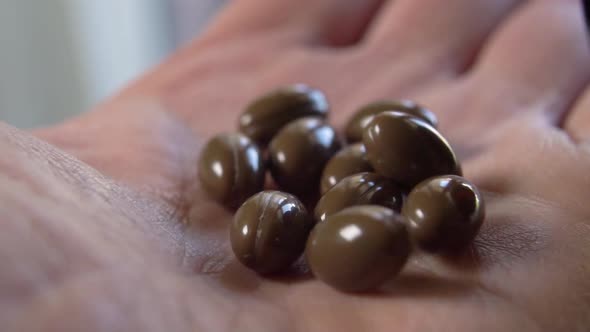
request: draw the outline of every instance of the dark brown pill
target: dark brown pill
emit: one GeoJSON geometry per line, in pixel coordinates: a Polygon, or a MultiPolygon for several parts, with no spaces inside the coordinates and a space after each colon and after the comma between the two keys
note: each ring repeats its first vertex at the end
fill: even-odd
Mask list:
{"type": "Polygon", "coordinates": [[[286,193],[274,191],[265,191],[254,196],[245,202],[237,212],[230,228],[230,239],[233,251],[240,262],[249,268],[263,274],[275,273],[288,268],[300,257],[304,250],[307,238],[314,224],[311,217],[301,202],[294,196],[286,193]]]}
{"type": "Polygon", "coordinates": [[[344,178],[355,174],[374,171],[366,156],[366,152],[364,146],[359,143],[344,148],[340,151],[327,163],[322,175],[321,182],[321,194],[325,193],[344,178]]]}
{"type": "Polygon", "coordinates": [[[297,195],[306,195],[318,191],[321,174],[326,164],[341,147],[334,128],[325,123],[321,118],[312,117],[296,120],[285,127],[274,137],[269,146],[270,168],[272,176],[278,185],[280,189],[297,195]]]}
{"type": "Polygon", "coordinates": [[[248,106],[239,119],[239,130],[260,144],[267,144],[278,131],[287,124],[299,118],[310,116],[315,116],[326,117],[329,110],[329,105],[324,94],[320,91],[301,84],[298,84],[276,90],[256,100],[248,106]]]}
{"type": "Polygon", "coordinates": [[[199,176],[202,187],[208,195],[215,200],[232,208],[237,208],[247,199],[254,194],[263,190],[265,175],[265,169],[261,151],[251,139],[241,134],[235,133],[217,135],[206,144],[201,153],[199,163],[199,176]]]}
{"type": "Polygon", "coordinates": [[[367,156],[371,164],[377,173],[390,178],[410,188],[422,181],[433,176],[450,174],[461,175],[460,167],[454,152],[446,139],[439,134],[437,130],[422,120],[413,116],[397,112],[386,112],[376,115],[366,129],[363,138],[363,142],[367,151],[367,156]]]}
{"type": "Polygon", "coordinates": [[[375,173],[359,173],[345,178],[325,194],[319,201],[315,209],[315,215],[316,221],[320,222],[324,221],[331,215],[351,206],[358,205],[378,205],[389,208],[397,212],[401,211],[404,193],[402,188],[389,179],[375,173]]]}
{"type": "Polygon", "coordinates": [[[409,114],[420,118],[436,128],[438,124],[438,121],[434,113],[427,109],[409,100],[403,100],[399,101],[381,101],[369,104],[363,107],[354,114],[348,122],[345,131],[347,142],[357,142],[362,140],[363,131],[375,115],[376,115],[385,111],[396,111],[409,114]]]}
{"type": "Polygon", "coordinates": [[[457,176],[442,176],[429,179],[416,186],[409,195],[406,203],[403,208],[403,213],[408,222],[408,229],[414,242],[422,248],[428,251],[454,251],[465,247],[470,244],[479,231],[485,216],[485,209],[483,197],[475,186],[465,179],[457,176]]]}
{"type": "Polygon", "coordinates": [[[309,266],[316,277],[331,286],[342,291],[353,292],[367,291],[378,288],[385,282],[398,274],[406,263],[411,251],[411,247],[408,234],[402,217],[390,209],[377,206],[354,206],[346,209],[329,217],[327,221],[316,225],[307,242],[306,255],[309,266]]]}

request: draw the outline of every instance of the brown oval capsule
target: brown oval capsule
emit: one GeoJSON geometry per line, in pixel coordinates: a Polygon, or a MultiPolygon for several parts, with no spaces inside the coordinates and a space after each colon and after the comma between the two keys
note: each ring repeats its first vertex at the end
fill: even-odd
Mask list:
{"type": "Polygon", "coordinates": [[[434,113],[427,109],[409,100],[403,100],[399,101],[380,101],[364,106],[351,117],[346,126],[345,133],[348,142],[357,142],[362,140],[363,131],[375,115],[376,115],[385,111],[395,111],[415,116],[425,121],[436,128],[438,124],[438,121],[434,113]]]}
{"type": "Polygon", "coordinates": [[[366,129],[363,138],[363,142],[367,151],[367,157],[376,172],[412,189],[417,183],[434,176],[451,174],[461,175],[460,167],[454,152],[448,142],[431,126],[422,120],[413,116],[397,112],[385,112],[375,116],[366,129]]]}
{"type": "Polygon", "coordinates": [[[408,222],[408,229],[414,242],[422,248],[428,251],[452,251],[464,248],[475,238],[483,222],[485,214],[485,209],[483,197],[475,186],[465,179],[457,176],[442,176],[426,180],[415,187],[409,195],[406,203],[403,208],[403,214],[408,222]]]}
{"type": "Polygon", "coordinates": [[[215,200],[232,208],[238,208],[247,198],[264,189],[265,169],[261,151],[252,140],[241,134],[234,133],[217,135],[206,144],[201,153],[199,163],[199,177],[203,190],[215,200]]]}
{"type": "Polygon", "coordinates": [[[306,248],[306,257],[311,270],[318,279],[339,290],[350,292],[368,291],[379,287],[386,281],[399,273],[407,261],[411,251],[411,247],[408,234],[402,217],[390,209],[377,206],[354,206],[346,209],[329,217],[327,221],[317,224],[309,237],[306,248]]]}
{"type": "Polygon", "coordinates": [[[344,178],[355,174],[374,171],[366,156],[366,152],[364,146],[359,143],[344,148],[340,151],[327,163],[322,175],[321,182],[321,194],[325,193],[344,178]]]}
{"type": "Polygon", "coordinates": [[[298,84],[276,90],[256,100],[249,105],[239,118],[239,130],[260,144],[265,144],[269,142],[280,129],[289,123],[299,118],[310,116],[328,117],[329,105],[325,96],[321,91],[314,89],[302,84],[298,84]]]}
{"type": "Polygon", "coordinates": [[[315,217],[317,222],[325,221],[329,216],[351,206],[358,205],[378,205],[389,208],[397,212],[401,211],[404,193],[402,188],[389,179],[375,173],[359,173],[345,178],[325,194],[318,202],[315,209],[315,217]]]}
{"type": "Polygon", "coordinates": [[[311,217],[301,202],[294,196],[286,193],[274,191],[266,191],[253,196],[243,204],[237,212],[230,228],[230,239],[233,251],[240,262],[249,268],[263,274],[275,273],[290,267],[301,255],[305,247],[306,240],[314,224],[311,217]]]}
{"type": "Polygon", "coordinates": [[[282,190],[299,195],[305,195],[318,191],[321,174],[324,167],[330,158],[339,150],[341,145],[333,128],[325,123],[323,119],[312,117],[297,120],[286,126],[274,137],[269,146],[270,168],[273,178],[282,190]]]}

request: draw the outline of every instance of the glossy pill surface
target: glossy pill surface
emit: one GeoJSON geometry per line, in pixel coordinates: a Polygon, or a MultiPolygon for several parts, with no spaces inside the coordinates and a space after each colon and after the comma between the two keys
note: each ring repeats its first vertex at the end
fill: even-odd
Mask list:
{"type": "Polygon", "coordinates": [[[358,143],[344,148],[335,155],[330,160],[326,165],[322,174],[321,183],[321,194],[325,193],[344,178],[355,174],[372,171],[373,169],[366,156],[366,152],[364,146],[360,143],[358,143]]]}
{"type": "Polygon", "coordinates": [[[285,127],[274,137],[269,146],[270,170],[273,177],[280,189],[298,195],[304,195],[318,192],[321,174],[326,164],[341,147],[335,130],[321,118],[313,117],[296,120],[285,127]]]}
{"type": "Polygon", "coordinates": [[[310,235],[306,249],[306,255],[309,266],[316,277],[327,284],[337,289],[348,292],[356,292],[372,290],[377,288],[385,282],[399,273],[405,264],[411,251],[411,247],[407,231],[401,216],[390,209],[377,206],[355,206],[344,210],[329,217],[327,221],[317,224],[310,235]]]}
{"type": "Polygon", "coordinates": [[[345,131],[347,142],[357,142],[362,140],[363,131],[375,115],[387,111],[395,111],[415,116],[423,120],[436,128],[438,124],[438,121],[434,113],[427,109],[409,100],[402,100],[398,101],[380,101],[366,105],[360,109],[351,117],[346,126],[345,131]]]}
{"type": "Polygon", "coordinates": [[[376,172],[392,179],[410,188],[422,181],[433,176],[450,174],[461,175],[461,170],[455,154],[446,139],[434,128],[422,120],[413,116],[397,112],[386,112],[376,115],[364,131],[363,142],[367,151],[367,157],[376,172]]]}
{"type": "Polygon", "coordinates": [[[314,213],[315,218],[317,222],[325,221],[328,217],[348,207],[359,205],[377,205],[389,208],[397,212],[401,211],[404,193],[402,188],[391,180],[375,173],[359,173],[345,178],[325,194],[322,197],[317,204],[314,213]]]}
{"type": "Polygon", "coordinates": [[[471,243],[483,222],[485,215],[485,207],[482,195],[474,185],[465,179],[457,176],[442,176],[429,179],[416,186],[409,195],[406,203],[403,208],[403,214],[408,222],[408,229],[414,242],[427,251],[442,251],[462,249],[471,243]]]}
{"type": "Polygon", "coordinates": [[[239,118],[239,130],[260,144],[265,144],[269,142],[280,129],[289,123],[297,119],[308,116],[313,116],[326,117],[329,110],[329,105],[326,98],[322,92],[302,84],[298,84],[276,90],[256,100],[249,105],[239,118]]]}
{"type": "Polygon", "coordinates": [[[294,263],[303,253],[308,235],[314,224],[311,217],[301,202],[294,196],[286,193],[274,191],[265,191],[254,196],[245,202],[237,212],[230,227],[230,239],[233,251],[240,262],[249,268],[261,274],[269,274],[279,272],[286,269],[294,263]]]}
{"type": "Polygon", "coordinates": [[[265,175],[265,169],[261,151],[251,139],[241,134],[221,134],[216,136],[205,145],[201,153],[199,163],[199,177],[202,187],[207,194],[215,200],[232,208],[237,208],[248,198],[254,194],[263,190],[265,175]]]}

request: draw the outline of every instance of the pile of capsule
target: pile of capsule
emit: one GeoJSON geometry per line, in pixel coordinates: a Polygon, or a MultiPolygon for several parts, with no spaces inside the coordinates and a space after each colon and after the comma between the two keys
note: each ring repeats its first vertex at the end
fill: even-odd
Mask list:
{"type": "Polygon", "coordinates": [[[377,288],[400,273],[414,248],[433,253],[457,252],[468,246],[476,235],[484,219],[484,204],[482,196],[474,185],[462,177],[461,167],[450,145],[437,131],[437,119],[432,112],[410,101],[377,102],[361,108],[348,122],[345,129],[347,146],[343,147],[335,129],[326,122],[329,106],[324,93],[304,85],[293,85],[272,92],[252,102],[239,118],[239,133],[221,134],[210,140],[202,150],[199,168],[199,177],[203,188],[213,199],[237,211],[230,227],[230,238],[233,251],[241,263],[263,275],[278,273],[286,270],[305,253],[307,263],[315,276],[332,287],[349,292],[365,291],[377,288]],[[279,191],[264,191],[265,185],[278,187],[279,191]],[[273,179],[267,181],[267,170],[273,179]]]}

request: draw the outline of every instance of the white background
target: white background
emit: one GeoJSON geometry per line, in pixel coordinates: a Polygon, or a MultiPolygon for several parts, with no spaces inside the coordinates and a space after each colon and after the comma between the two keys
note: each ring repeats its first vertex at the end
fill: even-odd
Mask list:
{"type": "Polygon", "coordinates": [[[96,103],[112,94],[144,71],[158,62],[181,43],[193,38],[225,1],[219,0],[0,0],[0,120],[24,128],[40,126],[57,122],[90,108],[96,103]]]}

